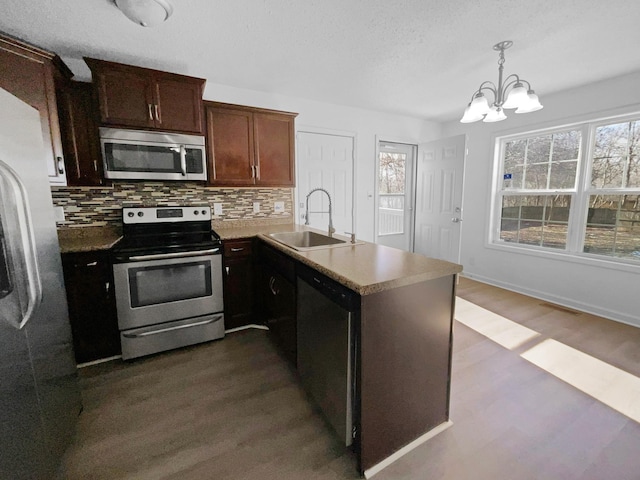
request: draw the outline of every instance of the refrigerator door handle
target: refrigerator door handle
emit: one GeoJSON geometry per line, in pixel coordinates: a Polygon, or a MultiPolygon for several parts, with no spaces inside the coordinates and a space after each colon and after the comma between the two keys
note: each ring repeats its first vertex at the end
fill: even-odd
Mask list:
{"type": "MultiPolygon", "coordinates": [[[[8,250],[9,261],[6,266],[11,270],[19,270],[18,264],[20,263],[26,277],[26,281],[16,287],[22,289],[26,300],[26,307],[20,307],[21,315],[14,317],[3,317],[8,324],[18,329],[22,329],[32,317],[42,299],[42,286],[37,264],[35,241],[26,189],[24,185],[14,170],[0,160],[0,182],[4,180],[7,189],[7,194],[11,195],[16,207],[13,218],[18,228],[14,234],[18,237],[16,242],[9,241],[8,250]],[[16,248],[16,244],[19,244],[20,249],[16,248]]],[[[3,216],[7,216],[9,212],[4,210],[3,216]]]]}

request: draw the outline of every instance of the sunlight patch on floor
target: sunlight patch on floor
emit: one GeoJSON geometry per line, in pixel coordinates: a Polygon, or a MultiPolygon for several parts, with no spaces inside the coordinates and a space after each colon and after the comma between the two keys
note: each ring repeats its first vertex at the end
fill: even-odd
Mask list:
{"type": "MultiPolygon", "coordinates": [[[[640,378],[553,339],[542,340],[519,356],[635,421],[640,423],[640,378]]],[[[458,297],[457,296],[455,319],[504,347],[513,350],[541,335],[537,332],[458,297]]]]}
{"type": "Polygon", "coordinates": [[[541,334],[508,319],[476,305],[457,296],[456,300],[455,319],[504,347],[512,350],[539,336],[541,334]]]}
{"type": "Polygon", "coordinates": [[[630,418],[640,423],[640,378],[573,348],[552,339],[547,339],[521,354],[521,357],[550,373],[630,418]]]}

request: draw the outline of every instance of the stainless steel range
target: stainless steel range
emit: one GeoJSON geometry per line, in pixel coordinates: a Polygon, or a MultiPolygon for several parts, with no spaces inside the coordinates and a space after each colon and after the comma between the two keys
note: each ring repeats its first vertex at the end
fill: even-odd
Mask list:
{"type": "Polygon", "coordinates": [[[123,207],[123,238],[114,249],[113,260],[114,283],[123,360],[224,337],[222,269],[222,250],[220,238],[211,229],[211,211],[209,206],[184,206],[180,207],[123,207]]]}

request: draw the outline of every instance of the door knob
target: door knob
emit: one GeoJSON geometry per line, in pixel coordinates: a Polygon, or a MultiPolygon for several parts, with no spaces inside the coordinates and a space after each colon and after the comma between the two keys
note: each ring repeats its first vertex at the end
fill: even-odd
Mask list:
{"type": "Polygon", "coordinates": [[[450,220],[454,223],[459,223],[463,220],[457,217],[454,217],[450,220]]]}

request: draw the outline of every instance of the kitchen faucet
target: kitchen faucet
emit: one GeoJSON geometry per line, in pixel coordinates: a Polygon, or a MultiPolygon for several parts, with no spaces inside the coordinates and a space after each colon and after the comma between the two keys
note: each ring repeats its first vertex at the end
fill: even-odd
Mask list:
{"type": "MultiPolygon", "coordinates": [[[[335,230],[332,223],[332,203],[330,195],[328,191],[322,188],[314,188],[307,194],[306,199],[305,225],[309,225],[309,212],[308,201],[311,194],[317,191],[323,192],[327,195],[329,203],[329,208],[328,212],[329,216],[328,235],[331,238],[335,230]]],[[[316,213],[327,213],[325,212],[313,212],[316,213]]]]}

